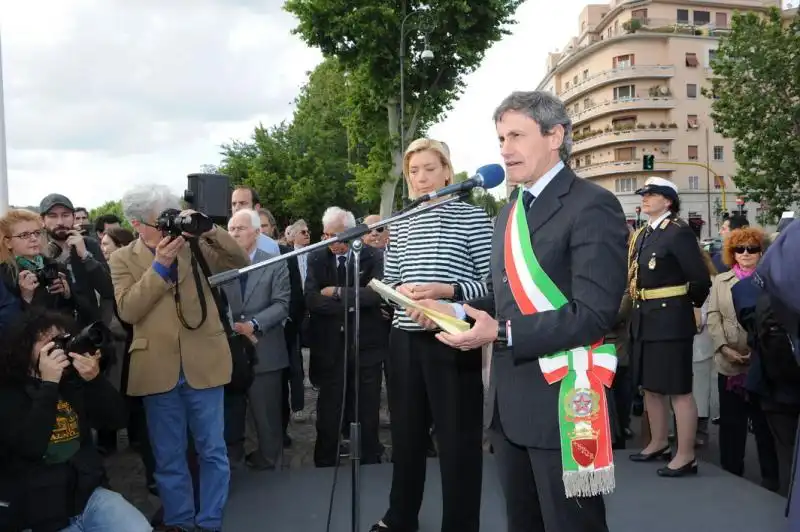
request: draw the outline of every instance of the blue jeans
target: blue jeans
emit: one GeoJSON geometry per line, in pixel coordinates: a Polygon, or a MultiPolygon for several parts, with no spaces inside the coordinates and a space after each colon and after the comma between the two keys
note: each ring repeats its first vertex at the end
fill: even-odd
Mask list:
{"type": "Polygon", "coordinates": [[[164,510],[164,524],[189,528],[196,526],[212,529],[221,529],[223,512],[227,500],[230,478],[230,471],[224,435],[224,416],[223,387],[198,390],[192,388],[181,378],[178,384],[172,391],[143,397],[150,439],[156,464],[155,477],[164,510]],[[192,482],[186,458],[188,441],[187,426],[193,437],[199,463],[200,507],[196,513],[192,482]]]}
{"type": "Polygon", "coordinates": [[[145,516],[118,493],[99,487],[92,494],[82,514],[70,520],[70,525],[60,532],[149,532],[153,530],[145,516]]]}

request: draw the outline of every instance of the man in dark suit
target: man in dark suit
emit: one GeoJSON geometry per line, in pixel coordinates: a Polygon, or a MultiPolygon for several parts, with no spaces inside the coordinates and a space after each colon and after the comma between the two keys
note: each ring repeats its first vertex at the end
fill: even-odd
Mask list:
{"type": "MultiPolygon", "coordinates": [[[[345,288],[345,271],[348,266],[352,277],[353,256],[346,244],[337,243],[309,255],[305,289],[306,304],[310,314],[309,339],[311,353],[309,373],[311,381],[319,390],[317,409],[317,435],[314,458],[317,467],[335,466],[339,450],[339,437],[341,433],[342,397],[344,386],[345,300],[347,304],[349,343],[352,350],[354,319],[353,304],[356,291],[345,288]]],[[[381,311],[381,296],[365,286],[373,279],[382,277],[383,264],[380,252],[365,245],[361,252],[359,275],[360,316],[359,383],[352,382],[352,353],[348,353],[348,392],[359,385],[359,416],[362,427],[361,457],[363,463],[378,463],[383,448],[378,439],[378,431],[382,364],[388,339],[381,311]]],[[[353,214],[332,206],[323,214],[323,238],[329,238],[355,225],[353,214]]],[[[351,393],[347,393],[347,409],[352,408],[351,393]]]]}
{"type": "MultiPolygon", "coordinates": [[[[426,301],[427,306],[474,322],[470,331],[457,334],[439,333],[439,340],[466,351],[494,343],[486,417],[507,505],[508,530],[516,532],[574,532],[607,530],[602,492],[613,490],[613,477],[601,476],[604,490],[577,489],[566,481],[567,459],[562,460],[561,429],[565,422],[558,380],[549,385],[545,377],[551,355],[597,343],[614,325],[625,285],[627,228],[621,206],[613,194],[575,175],[564,163],[570,155],[572,125],[562,102],[547,92],[514,92],[498,107],[494,117],[509,181],[518,186],[510,202],[499,214],[493,243],[490,297],[461,306],[426,301]],[[524,271],[516,261],[516,271],[506,260],[506,250],[509,256],[535,256],[524,271]],[[531,295],[531,286],[542,286],[542,276],[550,279],[549,288],[531,295]],[[520,297],[519,286],[534,299],[535,307],[520,297]],[[535,275],[532,261],[542,268],[535,275]]],[[[577,408],[584,405],[598,420],[602,415],[604,391],[592,389],[583,402],[569,402],[573,419],[582,415],[577,408]]],[[[579,440],[566,433],[573,446],[562,453],[571,457],[576,449],[598,457],[602,451],[585,443],[598,440],[579,440]]],[[[433,325],[417,312],[409,313],[427,328],[433,325]]],[[[581,391],[576,383],[570,393],[581,391]]]]}

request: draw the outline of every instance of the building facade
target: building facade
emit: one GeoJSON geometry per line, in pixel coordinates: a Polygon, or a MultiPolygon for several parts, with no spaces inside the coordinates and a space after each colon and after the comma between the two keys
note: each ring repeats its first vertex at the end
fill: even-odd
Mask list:
{"type": "Polygon", "coordinates": [[[702,88],[710,88],[711,64],[720,37],[728,32],[734,11],[763,11],[772,6],[780,7],[779,1],[765,0],[673,1],[665,0],[612,0],[611,4],[587,5],[579,17],[579,36],[571,39],[562,52],[549,54],[547,61],[547,75],[537,88],[555,93],[564,101],[572,118],[574,140],[571,165],[579,177],[592,180],[617,195],[630,222],[635,223],[640,199],[634,193],[651,175],[673,180],[680,192],[683,217],[691,222],[700,237],[716,236],[723,212],[734,212],[745,209],[751,222],[755,221],[759,204],[737,205],[738,192],[732,179],[736,171],[732,141],[716,133],[710,116],[711,100],[701,94],[702,88]],[[643,156],[653,156],[653,170],[644,170],[643,156]]]}

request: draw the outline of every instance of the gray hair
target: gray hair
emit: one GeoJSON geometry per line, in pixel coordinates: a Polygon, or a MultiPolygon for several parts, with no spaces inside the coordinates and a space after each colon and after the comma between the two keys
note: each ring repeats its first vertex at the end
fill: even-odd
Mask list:
{"type": "Polygon", "coordinates": [[[517,91],[505,98],[495,111],[493,117],[495,123],[501,120],[504,114],[510,111],[517,111],[525,114],[538,124],[542,135],[549,135],[555,126],[560,125],[564,128],[564,137],[559,152],[561,160],[565,162],[569,159],[572,149],[572,124],[564,103],[557,97],[546,91],[517,91]]]}
{"type": "MultiPolygon", "coordinates": [[[[322,220],[323,229],[324,228],[337,221],[341,221],[344,225],[344,229],[350,229],[356,226],[355,216],[350,212],[335,206],[327,208],[323,215],[322,220]]],[[[296,221],[295,225],[297,225],[296,221]]]]}
{"type": "Polygon", "coordinates": [[[240,216],[247,217],[250,223],[252,228],[256,228],[259,232],[260,230],[261,222],[259,214],[255,210],[247,209],[241,209],[232,215],[229,221],[229,226],[231,221],[240,216]]]}
{"type": "Polygon", "coordinates": [[[151,222],[153,218],[157,216],[165,210],[170,209],[182,210],[180,198],[170,190],[167,186],[158,184],[148,184],[146,185],[139,185],[125,192],[121,200],[122,208],[124,216],[130,221],[151,222]]]}

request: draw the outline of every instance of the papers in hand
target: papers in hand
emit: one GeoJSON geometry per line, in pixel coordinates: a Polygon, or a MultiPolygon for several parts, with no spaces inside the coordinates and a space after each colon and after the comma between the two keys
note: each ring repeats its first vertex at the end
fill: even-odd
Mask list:
{"type": "Polygon", "coordinates": [[[444,331],[453,334],[464,332],[470,329],[469,323],[451,316],[420,305],[416,302],[393,289],[384,283],[376,279],[372,279],[368,285],[371,288],[387,301],[395,304],[405,309],[412,309],[421,311],[427,317],[435,323],[444,331]]]}

